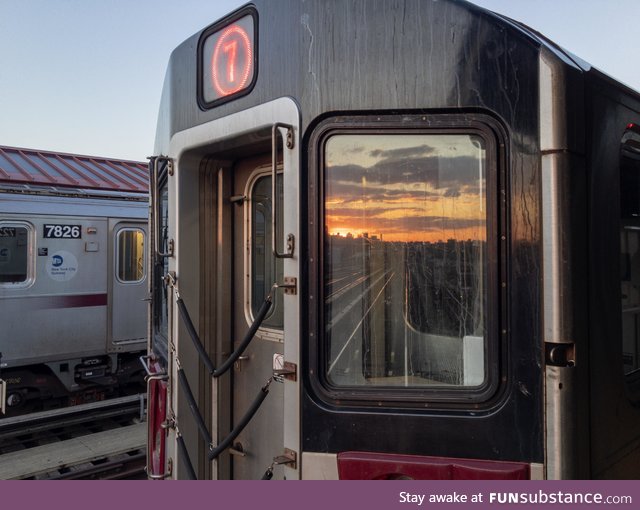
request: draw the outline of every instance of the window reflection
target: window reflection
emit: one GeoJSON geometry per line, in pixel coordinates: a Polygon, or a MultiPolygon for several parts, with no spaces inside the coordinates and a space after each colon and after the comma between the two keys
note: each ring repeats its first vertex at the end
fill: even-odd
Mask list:
{"type": "MultiPolygon", "coordinates": [[[[251,307],[253,316],[255,316],[269,293],[273,284],[282,281],[283,267],[282,260],[274,257],[272,251],[272,212],[271,185],[272,179],[270,175],[257,178],[251,191],[251,307]]],[[[273,308],[263,322],[264,326],[281,329],[283,324],[283,310],[281,292],[275,292],[273,308]]],[[[278,200],[282,201],[283,188],[281,179],[277,179],[277,189],[280,196],[278,200]]],[[[278,238],[282,239],[282,216],[280,215],[277,227],[278,231],[278,238]]]]}
{"type": "Polygon", "coordinates": [[[445,134],[429,135],[415,134],[345,135],[332,136],[325,143],[325,274],[325,337],[327,344],[327,378],[335,386],[373,385],[390,386],[457,385],[478,386],[485,381],[484,344],[486,220],[485,199],[485,151],[483,139],[472,135],[445,134]]]}

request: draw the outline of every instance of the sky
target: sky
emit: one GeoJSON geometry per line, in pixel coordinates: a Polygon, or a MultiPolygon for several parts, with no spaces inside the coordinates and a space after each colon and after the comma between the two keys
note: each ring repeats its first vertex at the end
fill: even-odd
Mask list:
{"type": "MultiPolygon", "coordinates": [[[[185,39],[246,2],[240,0],[0,0],[0,145],[13,146],[142,161],[152,153],[157,114],[166,67],[171,51],[185,39]]],[[[523,22],[608,74],[640,91],[640,66],[638,60],[637,21],[640,17],[640,0],[475,0],[477,4],[523,22]]]]}

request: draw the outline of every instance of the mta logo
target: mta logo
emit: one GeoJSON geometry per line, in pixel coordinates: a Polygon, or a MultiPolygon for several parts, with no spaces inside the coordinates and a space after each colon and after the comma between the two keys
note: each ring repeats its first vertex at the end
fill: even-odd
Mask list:
{"type": "Polygon", "coordinates": [[[59,255],[54,255],[56,256],[53,256],[52,266],[55,267],[60,267],[63,263],[63,257],[59,255]]]}

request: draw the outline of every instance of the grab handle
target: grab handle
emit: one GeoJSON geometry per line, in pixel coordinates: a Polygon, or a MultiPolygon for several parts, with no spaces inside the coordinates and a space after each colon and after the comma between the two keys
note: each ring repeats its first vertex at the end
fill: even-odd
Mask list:
{"type": "Polygon", "coordinates": [[[283,144],[289,149],[294,148],[294,131],[291,125],[280,123],[275,123],[272,128],[272,201],[273,205],[272,222],[272,249],[273,253],[276,258],[292,258],[294,253],[295,245],[295,237],[290,232],[287,236],[287,251],[283,253],[280,252],[278,246],[279,246],[277,233],[279,204],[277,188],[277,137],[280,129],[286,129],[286,138],[283,138],[283,144]]]}

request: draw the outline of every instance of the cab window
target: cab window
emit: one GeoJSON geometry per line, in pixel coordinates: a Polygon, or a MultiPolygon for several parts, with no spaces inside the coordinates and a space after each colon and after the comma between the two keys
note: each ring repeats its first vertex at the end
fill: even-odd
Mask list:
{"type": "Polygon", "coordinates": [[[486,181],[487,153],[485,140],[477,134],[458,132],[451,133],[405,132],[333,133],[324,140],[322,152],[324,227],[324,314],[325,376],[327,384],[334,388],[373,388],[478,387],[486,383],[488,342],[486,323],[487,297],[487,186],[486,181]]]}
{"type": "Polygon", "coordinates": [[[620,224],[621,280],[622,340],[622,350],[623,370],[624,374],[629,376],[640,368],[640,190],[640,127],[631,124],[622,139],[621,154],[620,178],[621,213],[620,224]]]}

